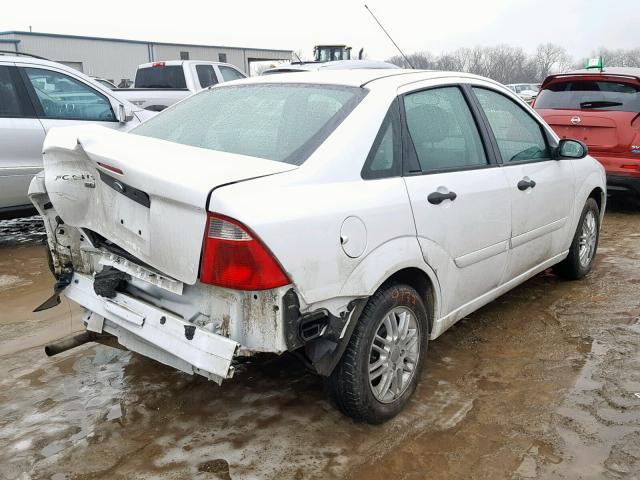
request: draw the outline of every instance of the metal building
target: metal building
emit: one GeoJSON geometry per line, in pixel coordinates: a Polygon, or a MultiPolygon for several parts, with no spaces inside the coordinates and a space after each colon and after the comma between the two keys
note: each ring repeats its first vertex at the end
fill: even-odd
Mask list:
{"type": "Polygon", "coordinates": [[[269,49],[154,42],[136,40],[18,31],[0,32],[0,50],[13,50],[37,55],[59,62],[77,69],[91,76],[106,78],[118,84],[125,80],[133,80],[138,64],[154,61],[183,59],[219,61],[233,64],[249,75],[252,61],[274,61],[291,60],[292,51],[269,49]]]}

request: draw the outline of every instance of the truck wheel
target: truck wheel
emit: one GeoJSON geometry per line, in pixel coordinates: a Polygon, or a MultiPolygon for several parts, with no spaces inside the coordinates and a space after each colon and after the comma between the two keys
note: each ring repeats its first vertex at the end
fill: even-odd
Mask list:
{"type": "Polygon", "coordinates": [[[362,313],[341,359],[329,378],[329,387],[333,398],[341,411],[352,418],[374,424],[382,423],[398,414],[415,390],[426,354],[429,334],[427,312],[424,302],[414,288],[401,284],[392,284],[382,288],[370,298],[362,313]]]}
{"type": "Polygon", "coordinates": [[[593,198],[589,198],[585,204],[567,258],[553,267],[554,272],[560,276],[572,280],[576,280],[584,277],[591,269],[597,248],[599,239],[599,209],[597,203],[593,198]]]}

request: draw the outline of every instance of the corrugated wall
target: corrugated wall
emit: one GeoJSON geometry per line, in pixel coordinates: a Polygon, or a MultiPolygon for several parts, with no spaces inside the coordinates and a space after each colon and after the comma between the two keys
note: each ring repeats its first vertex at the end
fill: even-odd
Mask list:
{"type": "Polygon", "coordinates": [[[156,44],[153,46],[154,52],[154,60],[169,60],[180,59],[180,52],[189,52],[189,60],[200,60],[219,61],[219,53],[226,53],[227,62],[236,66],[242,71],[246,71],[243,50],[206,47],[176,46],[177,45],[160,45],[156,44]]]}
{"type": "Polygon", "coordinates": [[[32,53],[52,60],[74,65],[80,63],[85,74],[112,80],[117,84],[123,79],[133,79],[138,65],[150,61],[150,49],[152,49],[153,60],[171,60],[180,59],[180,52],[188,52],[190,60],[202,60],[219,61],[219,53],[226,54],[226,60],[248,74],[250,60],[291,60],[291,53],[287,51],[199,46],[172,44],[139,43],[131,41],[115,41],[85,38],[61,37],[33,34],[18,34],[1,35],[0,38],[20,40],[18,47],[21,52],[32,53]]]}
{"type": "Polygon", "coordinates": [[[16,38],[20,39],[19,48],[21,52],[32,53],[49,59],[53,61],[70,62],[81,62],[83,72],[89,75],[114,80],[116,84],[122,79],[126,78],[133,79],[138,65],[142,63],[148,62],[148,48],[146,44],[142,44],[84,39],[77,39],[17,34],[16,38]]]}

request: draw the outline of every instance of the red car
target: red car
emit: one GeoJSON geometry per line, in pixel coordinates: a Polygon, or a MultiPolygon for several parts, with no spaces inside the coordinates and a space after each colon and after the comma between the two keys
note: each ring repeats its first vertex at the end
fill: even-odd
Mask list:
{"type": "Polygon", "coordinates": [[[606,169],[608,189],[611,192],[621,192],[634,194],[640,197],[640,68],[604,68],[603,71],[583,70],[565,74],[552,75],[546,78],[533,105],[536,110],[561,138],[569,138],[581,140],[588,145],[590,154],[602,163],[606,169]]]}

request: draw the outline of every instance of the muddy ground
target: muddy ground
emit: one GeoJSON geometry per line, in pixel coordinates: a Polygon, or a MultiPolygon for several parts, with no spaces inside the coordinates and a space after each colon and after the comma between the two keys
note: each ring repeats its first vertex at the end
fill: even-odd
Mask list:
{"type": "Polygon", "coordinates": [[[621,203],[611,205],[605,221],[598,257],[593,272],[582,282],[566,282],[547,271],[460,322],[431,345],[422,381],[407,410],[384,426],[359,425],[340,415],[326,399],[321,379],[310,375],[292,358],[257,358],[240,368],[236,378],[220,387],[201,378],[189,376],[129,352],[90,344],[51,359],[45,357],[41,344],[79,329],[79,311],[66,303],[36,315],[29,311],[49,295],[52,281],[46,265],[41,235],[30,235],[27,225],[4,224],[0,249],[0,479],[105,479],[144,478],[200,479],[420,479],[479,478],[640,479],[640,210],[621,203]]]}

